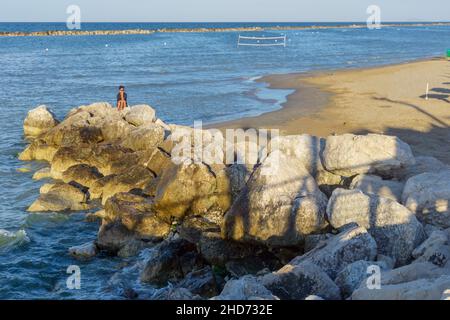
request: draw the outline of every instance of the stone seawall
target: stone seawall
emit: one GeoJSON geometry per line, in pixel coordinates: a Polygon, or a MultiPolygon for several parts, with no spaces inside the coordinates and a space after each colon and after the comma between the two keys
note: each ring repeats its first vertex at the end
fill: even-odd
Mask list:
{"type": "MultiPolygon", "coordinates": [[[[112,30],[56,30],[29,32],[0,32],[0,36],[16,37],[23,36],[81,36],[104,35],[112,35],[151,34],[158,32],[161,33],[196,33],[219,32],[247,32],[270,31],[306,30],[341,29],[351,28],[352,29],[358,29],[367,28],[366,24],[355,23],[351,25],[318,25],[296,26],[284,26],[262,27],[257,26],[253,27],[223,28],[164,28],[152,30],[146,29],[112,30]]],[[[393,23],[383,24],[382,27],[414,27],[437,26],[450,26],[450,22],[439,22],[435,23],[417,23],[405,24],[393,23]]]]}
{"type": "MultiPolygon", "coordinates": [[[[48,162],[47,166],[34,173],[33,179],[48,179],[27,211],[37,214],[97,210],[86,215],[86,220],[100,222],[96,241],[69,248],[69,254],[79,259],[95,259],[99,252],[124,258],[137,255],[147,247],[152,255],[133,266],[140,272],[140,280],[160,288],[150,299],[321,299],[441,299],[450,285],[450,167],[430,157],[415,157],[409,145],[394,136],[374,134],[364,135],[345,134],[322,137],[299,135],[273,137],[264,148],[251,140],[221,145],[212,131],[164,123],[149,105],[140,105],[118,111],[106,102],[73,108],[61,123],[45,105],[30,110],[24,122],[24,134],[30,143],[18,157],[24,161],[39,160],[48,162]],[[381,290],[370,290],[365,278],[377,276],[378,271],[381,290]],[[233,159],[245,160],[228,163],[222,156],[232,150],[233,159]],[[197,158],[201,141],[203,158],[197,158]],[[187,152],[180,155],[180,146],[187,152]]],[[[126,287],[126,297],[145,298],[147,293],[126,287]]]]}

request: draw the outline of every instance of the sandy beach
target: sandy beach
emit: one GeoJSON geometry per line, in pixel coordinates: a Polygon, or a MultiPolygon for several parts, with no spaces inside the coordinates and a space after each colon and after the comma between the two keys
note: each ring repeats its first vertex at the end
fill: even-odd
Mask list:
{"type": "Polygon", "coordinates": [[[295,89],[281,109],[258,116],[223,123],[213,126],[221,128],[278,128],[284,135],[306,133],[324,137],[332,134],[353,133],[357,134],[372,133],[380,133],[399,136],[403,140],[411,145],[415,154],[432,156],[450,164],[450,62],[442,57],[428,60],[373,68],[323,72],[312,74],[294,74],[266,76],[260,80],[269,83],[271,88],[295,89]],[[424,97],[429,83],[428,100],[424,97]]]}

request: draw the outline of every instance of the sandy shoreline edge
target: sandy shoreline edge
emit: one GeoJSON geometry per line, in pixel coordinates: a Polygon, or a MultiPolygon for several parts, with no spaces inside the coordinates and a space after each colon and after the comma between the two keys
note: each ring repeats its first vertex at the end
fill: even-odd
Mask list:
{"type": "Polygon", "coordinates": [[[353,133],[357,134],[378,133],[396,135],[411,145],[416,154],[434,156],[442,161],[450,164],[450,63],[444,58],[435,57],[396,64],[354,69],[319,71],[311,73],[298,73],[264,76],[256,81],[268,83],[269,88],[280,89],[294,89],[293,93],[287,96],[287,100],[280,109],[255,116],[217,123],[207,126],[221,129],[232,128],[252,128],[279,129],[281,134],[285,135],[306,133],[323,137],[334,134],[353,133]],[[425,97],[427,82],[430,89],[427,101],[425,97]]]}

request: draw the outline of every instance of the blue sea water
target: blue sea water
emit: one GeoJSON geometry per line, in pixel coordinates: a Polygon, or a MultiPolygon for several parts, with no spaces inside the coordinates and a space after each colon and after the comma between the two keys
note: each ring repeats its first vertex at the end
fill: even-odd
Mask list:
{"type": "MultiPolygon", "coordinates": [[[[121,299],[119,278],[137,278],[135,269],[128,267],[134,261],[102,256],[88,262],[79,262],[68,255],[67,248],[95,239],[98,224],[84,222],[84,213],[65,214],[31,215],[24,210],[37,198],[41,182],[31,180],[32,173],[45,164],[39,163],[25,163],[17,160],[17,154],[27,145],[22,135],[22,122],[28,110],[40,104],[47,104],[61,118],[72,107],[99,101],[107,101],[114,103],[117,85],[126,85],[130,104],[146,103],[152,105],[164,121],[192,125],[195,119],[209,123],[260,114],[279,108],[290,90],[272,90],[253,79],[268,74],[362,67],[410,61],[416,59],[443,55],[450,46],[450,26],[409,27],[403,26],[378,30],[358,29],[315,29],[257,33],[262,35],[287,34],[287,47],[237,47],[238,32],[198,33],[158,33],[147,35],[32,37],[0,37],[0,51],[1,73],[0,116],[3,132],[0,144],[0,299],[121,299]],[[82,289],[70,290],[66,288],[67,266],[78,264],[82,272],[82,289]]],[[[209,24],[106,24],[82,24],[84,30],[140,28],[144,29],[173,28],[271,26],[284,24],[227,23],[209,24]]],[[[0,31],[26,31],[65,30],[65,24],[45,23],[0,23],[0,31]]]]}

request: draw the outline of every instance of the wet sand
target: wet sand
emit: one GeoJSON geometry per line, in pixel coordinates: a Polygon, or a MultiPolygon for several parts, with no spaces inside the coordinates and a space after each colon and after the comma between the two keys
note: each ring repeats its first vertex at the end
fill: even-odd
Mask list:
{"type": "Polygon", "coordinates": [[[372,68],[324,72],[313,74],[294,74],[266,76],[260,80],[269,83],[269,87],[296,90],[288,98],[282,109],[267,113],[260,116],[247,118],[215,124],[214,128],[278,128],[282,134],[300,134],[305,133],[325,137],[332,134],[353,133],[357,134],[376,133],[399,136],[403,140],[411,145],[415,154],[433,156],[450,165],[450,62],[442,57],[423,61],[372,68]],[[424,99],[428,82],[429,92],[428,100],[424,99]]]}

